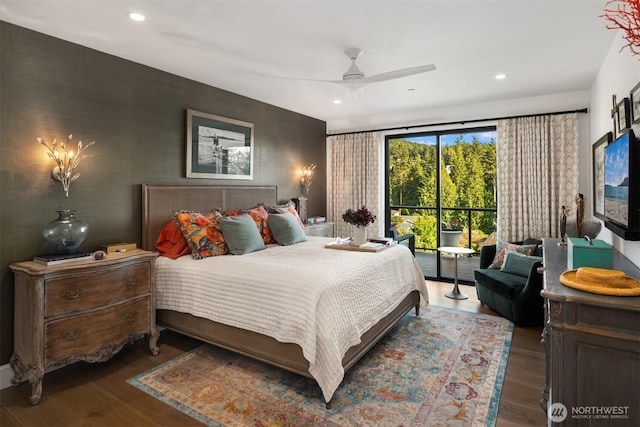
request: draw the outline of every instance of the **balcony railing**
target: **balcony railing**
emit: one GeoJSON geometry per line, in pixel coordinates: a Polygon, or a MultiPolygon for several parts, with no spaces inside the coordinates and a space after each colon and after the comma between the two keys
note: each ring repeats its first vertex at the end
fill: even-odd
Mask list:
{"type": "Polygon", "coordinates": [[[439,223],[437,215],[439,209],[442,217],[447,212],[458,212],[464,214],[455,216],[459,218],[462,216],[466,219],[461,222],[465,238],[460,241],[464,243],[463,247],[468,247],[477,250],[482,246],[487,239],[491,240],[495,239],[496,225],[495,216],[496,218],[497,208],[474,208],[452,207],[441,208],[417,206],[397,205],[392,205],[390,208],[392,213],[391,218],[398,214],[405,220],[397,225],[415,234],[417,239],[416,244],[416,249],[423,250],[435,250],[440,244],[440,238],[439,234],[431,237],[421,235],[421,229],[413,227],[415,219],[420,216],[414,214],[418,212],[426,211],[434,213],[430,216],[436,220],[436,227],[434,231],[440,231],[439,223]],[[476,213],[488,213],[492,213],[492,220],[488,223],[485,216],[485,223],[483,229],[472,227],[475,212],[476,213]],[[424,242],[430,242],[428,241],[437,242],[435,247],[420,245],[424,242]],[[410,213],[402,215],[403,212],[410,213]]]}
{"type": "Polygon", "coordinates": [[[395,225],[401,230],[400,234],[411,232],[416,236],[416,258],[421,266],[425,277],[440,279],[451,279],[454,273],[448,265],[448,258],[441,259],[436,247],[444,246],[440,230],[440,218],[454,217],[458,219],[462,227],[460,242],[456,246],[467,247],[476,251],[475,256],[459,264],[459,277],[462,281],[473,282],[473,270],[478,267],[480,249],[483,245],[495,243],[496,229],[496,208],[468,208],[450,207],[444,208],[398,205],[390,205],[392,222],[399,215],[402,221],[395,225]],[[427,216],[423,212],[428,212],[427,216]]]}

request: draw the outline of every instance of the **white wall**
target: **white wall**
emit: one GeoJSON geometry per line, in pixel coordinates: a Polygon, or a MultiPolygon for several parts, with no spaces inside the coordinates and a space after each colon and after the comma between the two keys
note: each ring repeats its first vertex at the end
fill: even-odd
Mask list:
{"type": "MultiPolygon", "coordinates": [[[[613,130],[613,121],[611,117],[612,101],[612,95],[616,95],[618,102],[625,97],[629,97],[630,90],[640,82],[640,56],[635,56],[631,54],[628,48],[621,49],[625,44],[620,33],[614,41],[607,55],[591,88],[590,103],[590,137],[588,145],[581,145],[580,172],[581,178],[587,178],[586,180],[580,179],[581,191],[586,195],[592,195],[591,169],[591,145],[606,133],[613,130]],[[584,156],[588,156],[588,161],[584,156]]],[[[610,243],[636,265],[640,267],[640,242],[625,241],[603,226],[603,231],[599,234],[598,238],[610,243]]],[[[588,208],[588,212],[592,213],[592,201],[585,202],[588,208]]],[[[640,126],[634,126],[634,132],[640,136],[640,126]]]]}

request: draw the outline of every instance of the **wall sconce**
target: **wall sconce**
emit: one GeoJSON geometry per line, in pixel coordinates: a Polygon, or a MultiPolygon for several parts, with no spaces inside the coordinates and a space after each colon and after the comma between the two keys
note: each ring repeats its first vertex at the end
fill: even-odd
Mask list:
{"type": "Polygon", "coordinates": [[[80,160],[87,157],[83,152],[95,143],[95,140],[85,145],[80,140],[77,145],[77,154],[70,149],[72,138],[69,134],[67,144],[60,140],[59,148],[61,152],[57,150],[59,142],[55,139],[50,147],[42,138],[37,138],[38,142],[47,148],[47,155],[55,161],[57,166],[52,171],[52,178],[62,183],[66,198],[69,196],[69,187],[72,182],[79,178],[80,174],[74,172],[75,168],[79,165],[80,160]]]}
{"type": "Polygon", "coordinates": [[[308,196],[310,186],[312,182],[312,177],[316,166],[315,164],[311,164],[307,166],[302,168],[302,176],[300,180],[301,185],[303,186],[305,194],[308,196]]]}

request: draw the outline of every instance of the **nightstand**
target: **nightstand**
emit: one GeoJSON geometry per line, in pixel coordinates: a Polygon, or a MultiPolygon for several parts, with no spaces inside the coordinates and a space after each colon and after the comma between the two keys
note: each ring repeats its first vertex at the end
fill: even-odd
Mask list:
{"type": "Polygon", "coordinates": [[[158,334],[155,317],[155,265],[156,253],[142,250],[136,250],[123,253],[111,254],[104,260],[89,260],[77,261],[51,266],[45,266],[32,261],[21,262],[9,265],[15,275],[14,350],[10,363],[15,375],[11,382],[15,385],[20,384],[25,372],[32,388],[31,403],[38,404],[42,393],[42,379],[46,368],[67,365],[78,361],[101,362],[110,358],[122,349],[124,345],[144,336],[149,335],[149,347],[152,354],[156,356],[160,350],[157,346],[158,334]]]}
{"type": "Polygon", "coordinates": [[[334,222],[325,222],[323,223],[313,224],[309,224],[305,225],[305,232],[307,236],[333,237],[334,237],[334,222]]]}

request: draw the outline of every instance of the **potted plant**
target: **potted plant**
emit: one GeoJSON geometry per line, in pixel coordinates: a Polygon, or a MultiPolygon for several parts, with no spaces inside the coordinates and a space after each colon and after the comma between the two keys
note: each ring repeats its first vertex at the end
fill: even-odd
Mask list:
{"type": "Polygon", "coordinates": [[[376,216],[363,205],[360,209],[354,210],[350,208],[342,214],[342,219],[347,223],[355,226],[353,241],[353,245],[360,245],[366,242],[366,227],[375,222],[376,216]]]}
{"type": "Polygon", "coordinates": [[[454,247],[460,246],[459,245],[463,228],[462,224],[458,218],[454,218],[448,221],[443,221],[441,225],[441,246],[454,247]]]}

